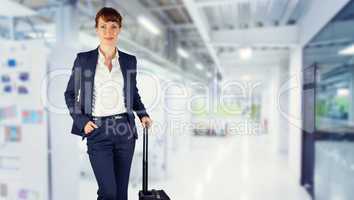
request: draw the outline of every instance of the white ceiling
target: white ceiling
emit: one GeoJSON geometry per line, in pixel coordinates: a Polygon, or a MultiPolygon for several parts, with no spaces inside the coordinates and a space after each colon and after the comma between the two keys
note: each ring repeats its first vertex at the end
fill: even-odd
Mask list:
{"type": "Polygon", "coordinates": [[[33,10],[16,2],[9,0],[1,0],[0,5],[1,3],[0,10],[0,16],[5,17],[18,17],[31,16],[36,15],[36,12],[33,10]]]}
{"type": "Polygon", "coordinates": [[[180,40],[183,45],[197,57],[208,57],[212,64],[225,76],[228,68],[245,68],[255,66],[264,67],[278,65],[288,59],[289,55],[289,50],[298,43],[298,29],[297,24],[304,12],[306,12],[306,7],[311,0],[138,0],[161,20],[166,26],[175,31],[182,36],[180,40]],[[251,61],[243,61],[238,54],[240,48],[253,48],[253,56],[251,61]]]}
{"type": "MultiPolygon", "coordinates": [[[[224,70],[228,68],[257,65],[265,63],[264,67],[270,65],[276,65],[288,58],[289,51],[298,41],[298,31],[297,24],[306,10],[306,6],[313,0],[131,0],[127,1],[111,0],[102,1],[78,0],[78,11],[82,13],[79,20],[84,31],[91,30],[92,17],[99,8],[106,5],[111,5],[119,9],[124,15],[127,29],[126,33],[138,35],[141,31],[133,21],[135,16],[144,15],[152,19],[158,26],[174,32],[174,37],[177,37],[177,45],[182,47],[192,55],[193,60],[200,62],[209,70],[216,69],[225,76],[224,70]],[[238,54],[239,48],[252,48],[254,53],[251,61],[243,61],[238,54]]],[[[55,9],[57,5],[55,0],[12,0],[21,3],[29,8],[24,8],[23,14],[29,14],[33,12],[30,8],[34,9],[42,15],[44,20],[55,22],[55,15],[49,13],[51,7],[55,9]]],[[[160,39],[152,38],[152,44],[167,42],[166,38],[162,37],[160,39]]],[[[21,12],[14,12],[10,15],[19,14],[21,12]]],[[[1,0],[8,3],[13,1],[7,0],[1,0]]],[[[146,33],[144,36],[149,37],[146,33]]]]}

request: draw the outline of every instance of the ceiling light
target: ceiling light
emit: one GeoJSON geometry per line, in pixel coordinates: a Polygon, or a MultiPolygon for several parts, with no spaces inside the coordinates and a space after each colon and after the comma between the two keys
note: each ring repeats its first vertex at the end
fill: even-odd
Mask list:
{"type": "Polygon", "coordinates": [[[251,58],[252,56],[253,51],[252,50],[251,48],[243,48],[239,49],[239,55],[242,60],[247,60],[251,58]]]}
{"type": "Polygon", "coordinates": [[[252,78],[248,75],[244,75],[240,78],[244,81],[248,81],[252,78]]]}
{"type": "Polygon", "coordinates": [[[161,33],[160,29],[150,20],[144,16],[138,16],[138,22],[147,29],[147,30],[155,35],[160,35],[161,33]]]}
{"type": "Polygon", "coordinates": [[[195,66],[198,70],[202,70],[204,67],[199,63],[198,62],[195,66]]]}
{"type": "Polygon", "coordinates": [[[349,96],[350,91],[348,90],[350,89],[344,88],[339,88],[337,91],[337,96],[349,96]]]}
{"type": "Polygon", "coordinates": [[[354,55],[354,44],[352,44],[347,47],[343,49],[338,52],[340,55],[354,55]]]}
{"type": "Polygon", "coordinates": [[[189,56],[188,52],[183,49],[184,48],[179,47],[177,48],[177,52],[181,57],[185,58],[189,58],[189,56]]]}

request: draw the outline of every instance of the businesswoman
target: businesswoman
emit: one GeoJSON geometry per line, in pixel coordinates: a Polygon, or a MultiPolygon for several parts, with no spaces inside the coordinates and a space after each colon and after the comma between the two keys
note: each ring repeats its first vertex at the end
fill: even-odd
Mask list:
{"type": "Polygon", "coordinates": [[[87,52],[78,53],[74,63],[72,71],[65,93],[65,100],[71,116],[73,118],[72,133],[81,136],[83,140],[87,138],[87,150],[92,168],[98,184],[98,200],[127,200],[127,194],[130,170],[137,136],[133,111],[135,111],[144,127],[149,127],[152,121],[146,111],[144,105],[141,100],[136,84],[136,65],[137,61],[135,56],[120,51],[117,47],[117,43],[122,26],[122,17],[118,11],[112,8],[104,7],[96,14],[95,23],[96,32],[100,42],[99,46],[95,49],[87,52]]]}

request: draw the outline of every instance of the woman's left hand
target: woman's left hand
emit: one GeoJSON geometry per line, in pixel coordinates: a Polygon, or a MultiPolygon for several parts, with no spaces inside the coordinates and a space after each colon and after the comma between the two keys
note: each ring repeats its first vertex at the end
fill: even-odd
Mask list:
{"type": "Polygon", "coordinates": [[[146,116],[142,118],[141,121],[143,127],[146,128],[144,127],[148,128],[151,127],[152,123],[152,120],[148,117],[146,116]]]}

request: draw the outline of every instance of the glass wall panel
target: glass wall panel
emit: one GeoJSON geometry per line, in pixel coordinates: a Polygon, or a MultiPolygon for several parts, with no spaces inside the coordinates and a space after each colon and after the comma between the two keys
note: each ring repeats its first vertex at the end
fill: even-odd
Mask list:
{"type": "Polygon", "coordinates": [[[354,115],[354,0],[352,0],[342,11],[335,16],[309,44],[307,44],[304,50],[304,68],[311,66],[315,66],[315,81],[314,104],[315,110],[314,131],[315,141],[314,145],[315,149],[314,172],[314,193],[315,199],[326,200],[338,199],[343,200],[350,200],[354,199],[354,192],[353,188],[354,184],[354,115]]]}

